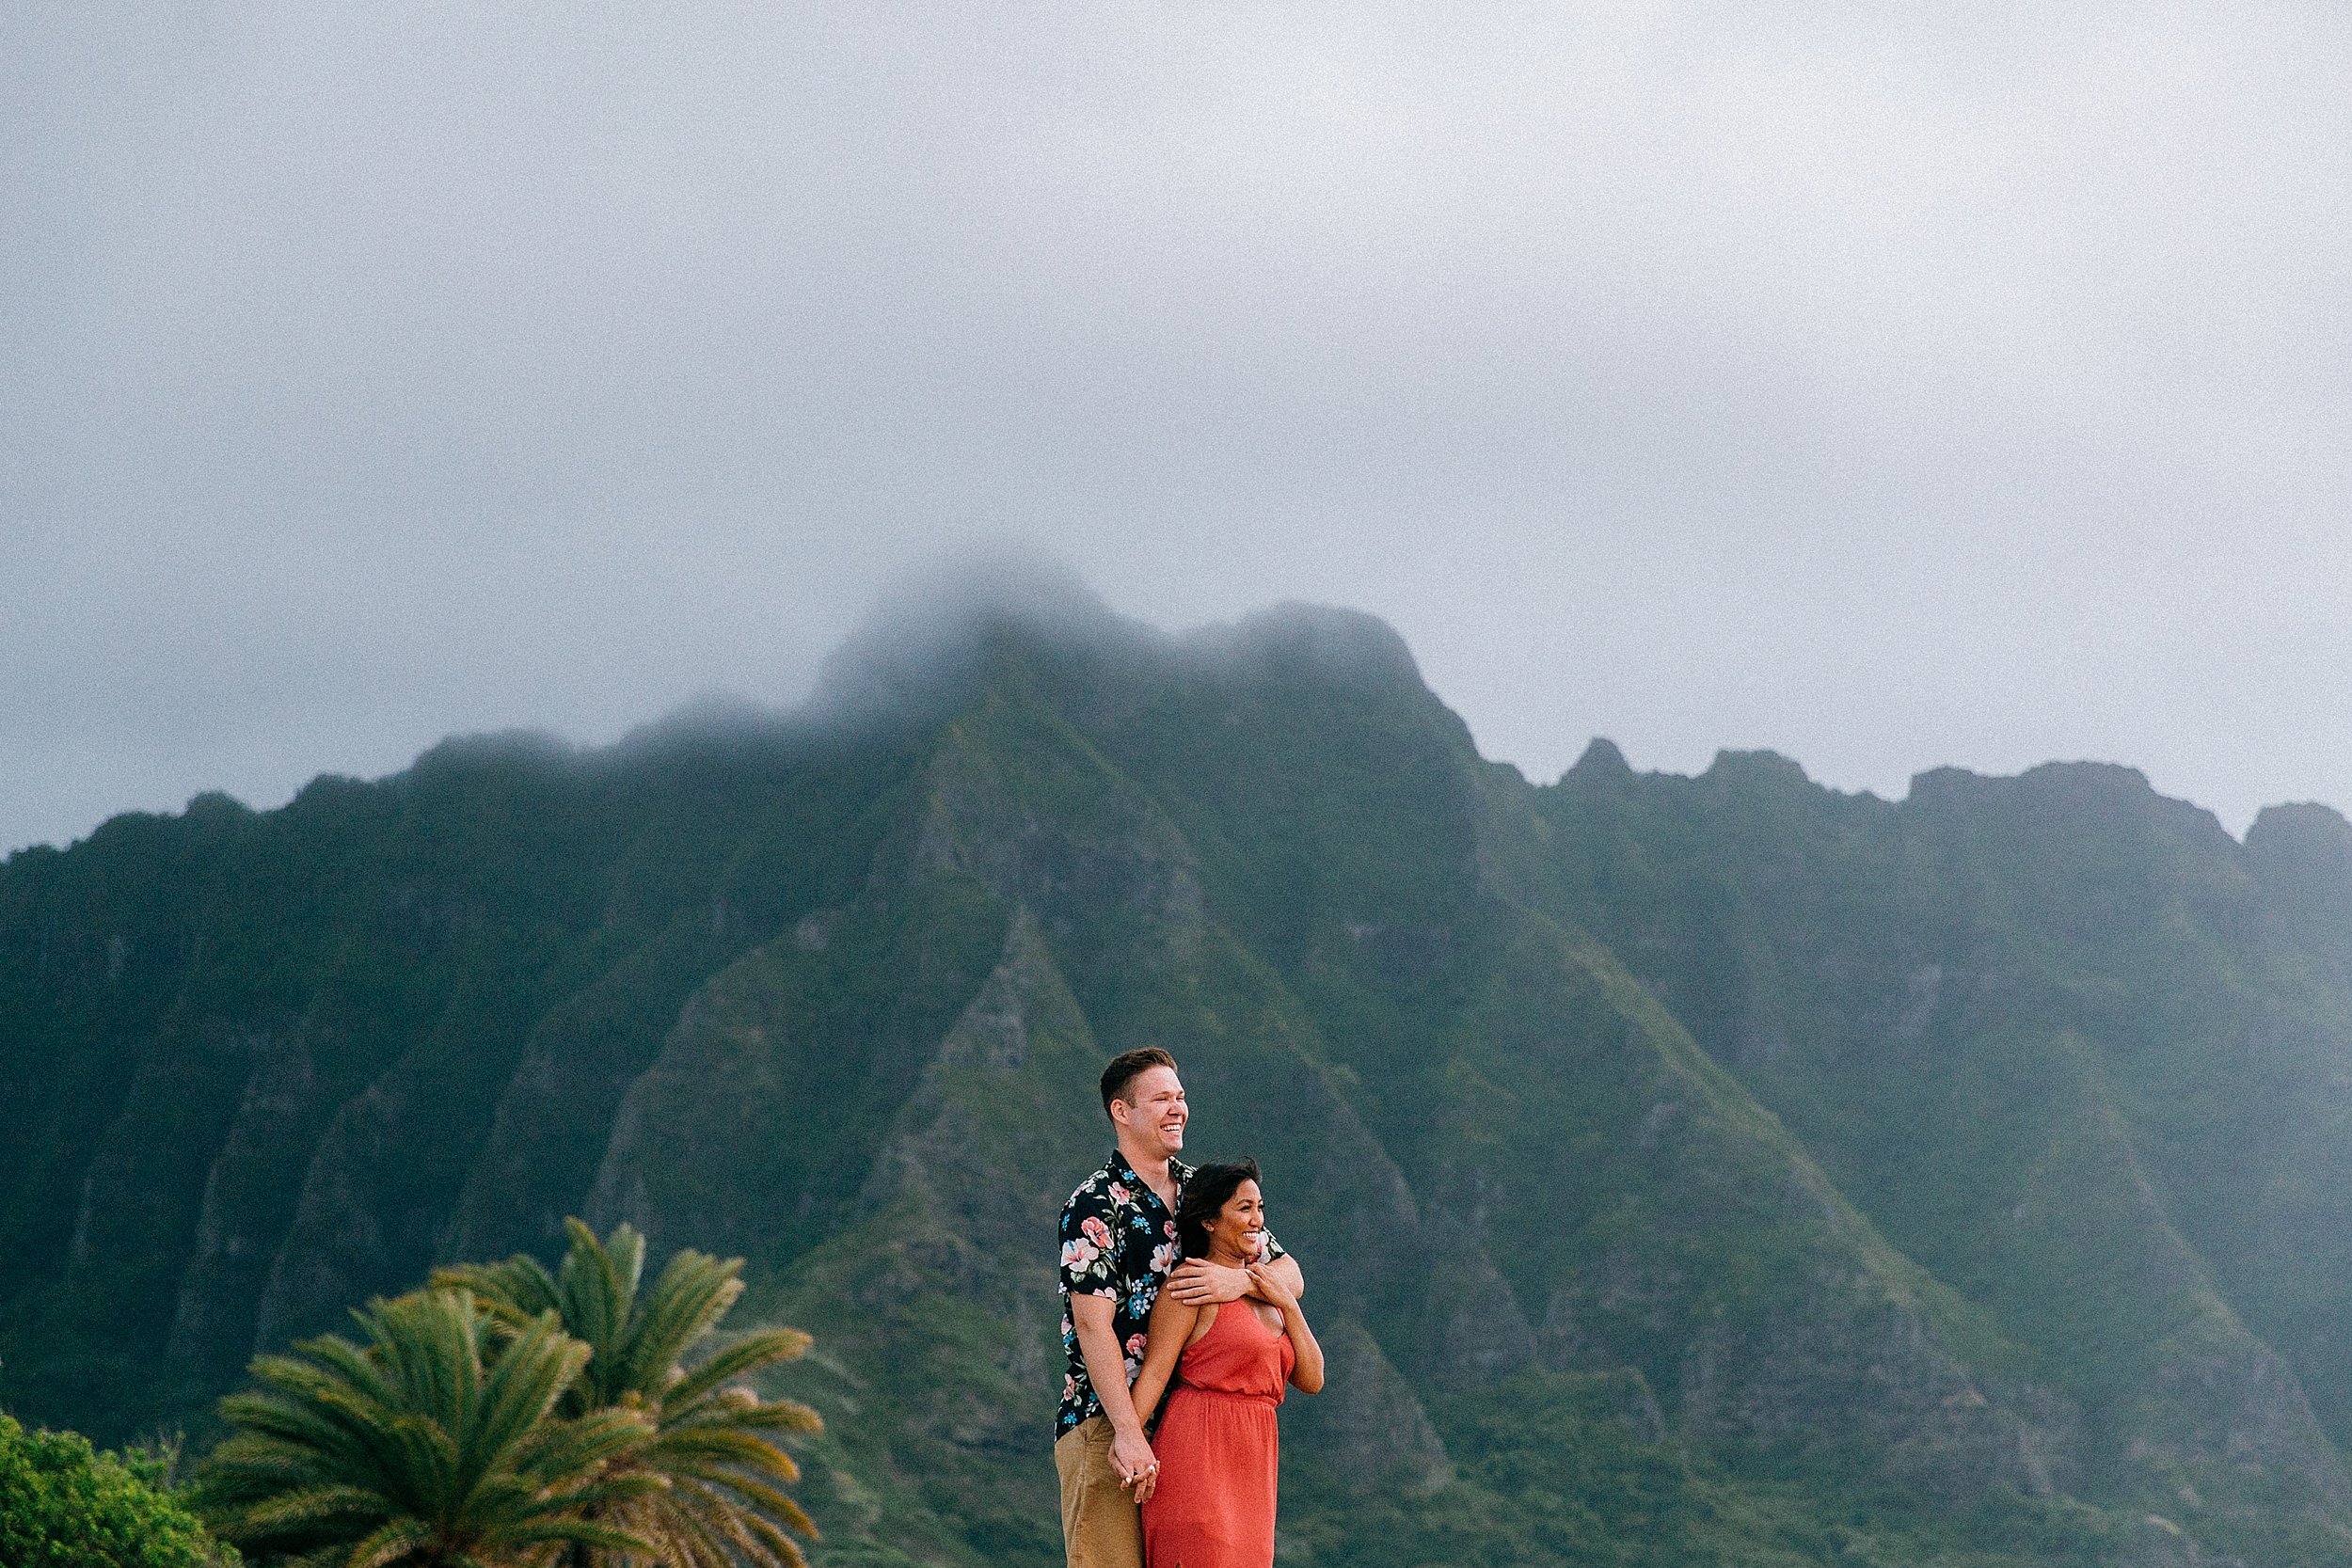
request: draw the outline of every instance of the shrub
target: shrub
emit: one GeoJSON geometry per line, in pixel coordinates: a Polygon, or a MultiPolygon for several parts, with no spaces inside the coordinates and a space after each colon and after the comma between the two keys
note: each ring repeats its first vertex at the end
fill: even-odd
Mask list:
{"type": "Polygon", "coordinates": [[[198,1568],[232,1562],[235,1555],[211,1541],[191,1513],[155,1484],[157,1467],[94,1449],[86,1438],[72,1432],[26,1431],[14,1419],[0,1414],[0,1562],[10,1568],[198,1568]]]}

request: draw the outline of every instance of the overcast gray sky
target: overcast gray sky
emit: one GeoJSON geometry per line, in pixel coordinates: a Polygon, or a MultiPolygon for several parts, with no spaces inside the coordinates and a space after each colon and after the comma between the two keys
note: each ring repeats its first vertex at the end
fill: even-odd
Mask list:
{"type": "Polygon", "coordinates": [[[1300,597],[1385,615],[1491,754],[1549,779],[1602,733],[1642,767],[1700,769],[1719,746],[1778,748],[1830,784],[1899,796],[1913,771],[1947,762],[2004,772],[2058,756],[2129,761],[2238,828],[2266,800],[2352,800],[2352,10],[2340,5],[1476,4],[16,4],[0,20],[0,847],[78,836],[118,809],[175,808],[207,786],[270,806],[317,771],[389,772],[446,732],[529,724],[595,742],[713,689],[782,703],[908,563],[990,539],[1065,562],[1120,609],[1176,627],[1300,597]]]}

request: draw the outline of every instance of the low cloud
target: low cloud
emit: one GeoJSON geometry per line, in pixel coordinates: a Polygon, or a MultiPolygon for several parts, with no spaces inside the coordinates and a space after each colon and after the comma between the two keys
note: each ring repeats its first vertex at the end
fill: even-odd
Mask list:
{"type": "Polygon", "coordinates": [[[1642,766],[1701,767],[1718,745],[1778,747],[1830,782],[1898,794],[1916,768],[2113,757],[2243,823],[2267,799],[2352,800],[2342,684],[2352,391],[2352,131],[2341,110],[2352,23],[2317,5],[1920,8],[1846,6],[1340,7],[17,7],[0,26],[0,551],[13,593],[0,629],[0,846],[78,835],[106,814],[220,786],[267,805],[318,770],[387,771],[446,732],[525,724],[600,741],[713,687],[791,704],[875,597],[916,562],[988,539],[1066,562],[1120,612],[1180,627],[1288,598],[1360,606],[1391,621],[1488,751],[1548,777],[1605,732],[1642,766]]]}

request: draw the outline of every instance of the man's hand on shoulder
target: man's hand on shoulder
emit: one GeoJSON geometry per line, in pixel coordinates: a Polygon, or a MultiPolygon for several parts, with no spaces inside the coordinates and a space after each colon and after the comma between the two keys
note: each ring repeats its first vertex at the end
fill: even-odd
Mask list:
{"type": "Polygon", "coordinates": [[[1228,1267],[1201,1259],[1185,1260],[1172,1272],[1166,1289],[1173,1292],[1177,1301],[1188,1307],[1200,1307],[1234,1301],[1251,1293],[1253,1286],[1247,1270],[1228,1267]]]}

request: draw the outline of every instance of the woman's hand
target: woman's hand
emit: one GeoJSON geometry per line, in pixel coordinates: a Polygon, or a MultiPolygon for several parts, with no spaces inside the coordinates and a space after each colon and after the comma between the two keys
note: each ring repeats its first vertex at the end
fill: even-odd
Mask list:
{"type": "Polygon", "coordinates": [[[1246,1272],[1251,1284],[1251,1293],[1287,1315],[1298,1308],[1297,1299],[1279,1275],[1265,1262],[1254,1262],[1247,1266],[1246,1272]]]}
{"type": "Polygon", "coordinates": [[[1131,1489],[1139,1504],[1156,1480],[1158,1463],[1146,1436],[1138,1430],[1132,1433],[1115,1433],[1112,1451],[1113,1466],[1121,1473],[1121,1486],[1131,1489]]]}
{"type": "Polygon", "coordinates": [[[1273,1264],[1252,1263],[1248,1270],[1255,1295],[1279,1308],[1283,1318],[1283,1329],[1291,1340],[1295,1354],[1290,1382],[1305,1393],[1313,1394],[1323,1387],[1325,1368],[1322,1351],[1307,1322],[1295,1292],[1286,1281],[1285,1274],[1273,1264]]]}

